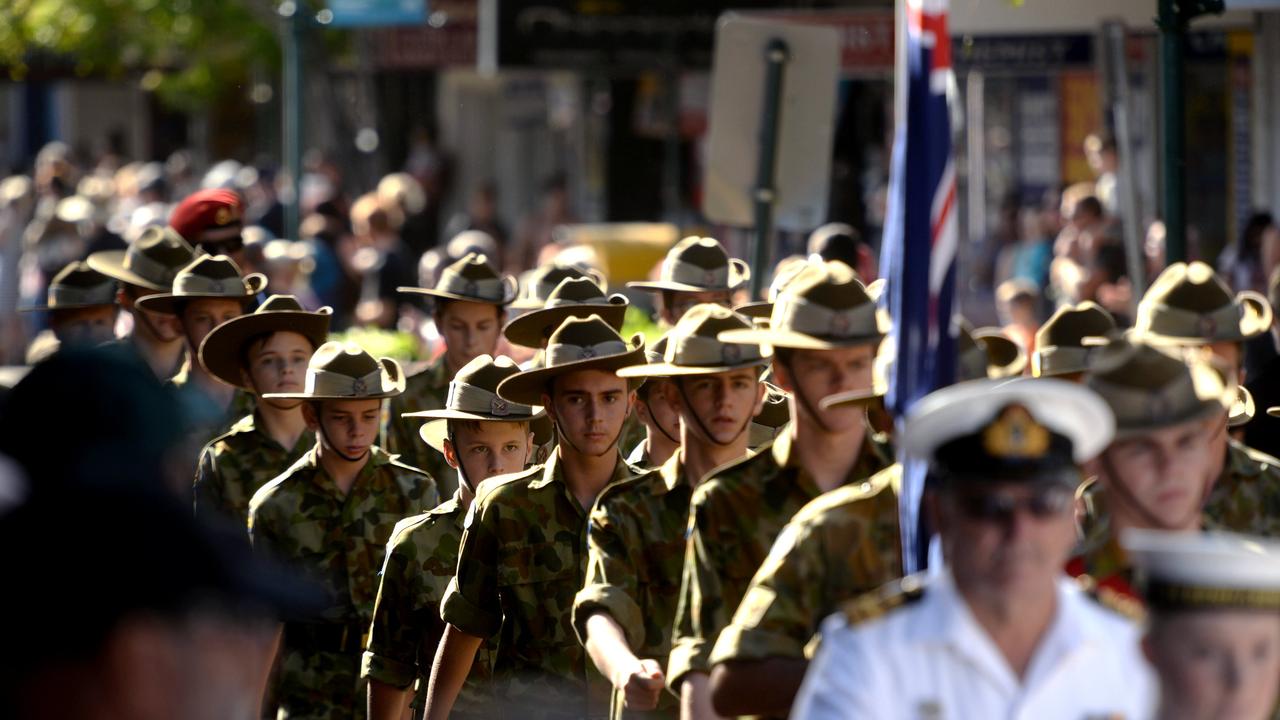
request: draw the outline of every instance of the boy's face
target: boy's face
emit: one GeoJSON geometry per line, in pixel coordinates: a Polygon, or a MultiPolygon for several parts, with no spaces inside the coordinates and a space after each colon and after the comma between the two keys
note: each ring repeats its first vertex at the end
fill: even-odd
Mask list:
{"type": "Polygon", "coordinates": [[[1160,676],[1163,696],[1160,709],[1170,718],[1197,720],[1225,718],[1268,718],[1276,705],[1280,674],[1280,613],[1244,610],[1216,610],[1170,614],[1157,619],[1144,643],[1144,648],[1160,676]]]}
{"type": "Polygon", "coordinates": [[[1167,529],[1179,529],[1197,524],[1211,466],[1213,425],[1222,419],[1216,416],[1208,420],[1196,420],[1114,442],[1095,465],[1108,489],[1108,502],[1112,512],[1125,517],[1142,527],[1149,526],[1154,518],[1167,529]],[[1110,490],[1121,485],[1122,491],[1110,490]]]}
{"type": "Polygon", "coordinates": [[[676,378],[667,387],[668,399],[679,408],[686,427],[704,440],[723,445],[734,442],[746,432],[752,419],[761,409],[766,388],[759,381],[756,368],[745,368],[711,375],[676,378]]]}
{"type": "MultiPolygon", "coordinates": [[[[253,343],[247,353],[247,367],[243,372],[248,383],[260,395],[267,393],[290,393],[302,391],[304,385],[306,369],[314,349],[308,339],[301,334],[289,331],[279,331],[253,343]]],[[[281,408],[297,407],[298,401],[261,400],[258,402],[266,402],[281,408]]]]}
{"type": "Polygon", "coordinates": [[[198,349],[202,341],[214,327],[243,314],[243,303],[239,300],[228,298],[201,298],[188,301],[182,306],[179,318],[190,348],[198,349]]]}
{"type": "Polygon", "coordinates": [[[635,403],[639,419],[649,429],[649,434],[665,433],[677,442],[680,438],[680,419],[678,407],[669,400],[669,394],[676,392],[670,381],[662,378],[648,378],[647,387],[643,400],[638,394],[635,403]]]}
{"type": "Polygon", "coordinates": [[[117,295],[117,299],[121,307],[132,314],[136,323],[144,325],[158,342],[165,343],[177,341],[182,338],[182,331],[178,318],[171,315],[149,311],[135,305],[137,300],[158,292],[149,289],[131,285],[125,285],[117,295]]]}
{"type": "Polygon", "coordinates": [[[65,346],[86,346],[95,345],[111,341],[114,336],[114,327],[118,309],[113,305],[101,305],[75,309],[55,310],[50,313],[50,326],[60,343],[65,346]]]}
{"type": "Polygon", "coordinates": [[[774,362],[775,377],[781,387],[791,393],[803,393],[810,410],[806,410],[803,403],[795,403],[800,412],[812,411],[820,415],[820,419],[829,432],[837,432],[854,428],[864,417],[863,409],[855,405],[846,405],[824,410],[818,405],[823,398],[838,393],[871,388],[873,381],[873,368],[876,345],[870,343],[852,347],[822,350],[797,350],[792,352],[788,362],[774,362]]]}
{"type": "Polygon", "coordinates": [[[663,320],[674,326],[687,311],[696,305],[706,303],[716,304],[727,308],[731,307],[731,294],[729,290],[713,290],[697,292],[673,291],[664,292],[661,296],[662,301],[661,314],[663,320]]]}
{"type": "Polygon", "coordinates": [[[443,304],[436,317],[438,329],[446,343],[446,361],[450,368],[460,369],[479,355],[494,353],[501,330],[501,309],[491,304],[463,301],[450,301],[443,304]]]}
{"type": "Polygon", "coordinates": [[[494,476],[518,472],[524,469],[533,447],[533,439],[527,422],[486,422],[458,423],[454,426],[452,438],[445,441],[445,457],[450,466],[461,469],[470,485],[477,486],[483,481],[494,476]]]}
{"type": "Polygon", "coordinates": [[[634,397],[625,379],[619,378],[611,371],[590,369],[566,373],[552,380],[551,395],[543,395],[543,402],[548,412],[556,422],[567,443],[579,453],[592,457],[598,457],[614,452],[634,397]]]}
{"type": "Polygon", "coordinates": [[[349,461],[364,459],[377,438],[381,415],[381,400],[365,399],[361,400],[326,400],[315,403],[308,403],[303,406],[304,417],[310,430],[319,432],[321,442],[338,453],[349,461]]]}

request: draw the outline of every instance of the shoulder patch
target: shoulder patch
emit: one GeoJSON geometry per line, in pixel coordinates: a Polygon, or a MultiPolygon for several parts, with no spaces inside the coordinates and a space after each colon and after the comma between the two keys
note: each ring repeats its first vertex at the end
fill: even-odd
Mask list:
{"type": "Polygon", "coordinates": [[[875,591],[844,602],[839,608],[849,626],[865,623],[884,616],[894,610],[911,604],[918,601],[924,597],[927,581],[919,574],[906,577],[883,586],[875,591]]]}
{"type": "Polygon", "coordinates": [[[1108,587],[1099,585],[1094,578],[1088,575],[1081,575],[1073,578],[1077,585],[1084,594],[1103,607],[1131,621],[1138,623],[1144,622],[1146,618],[1146,609],[1140,601],[1108,587]]]}
{"type": "Polygon", "coordinates": [[[790,523],[806,522],[828,514],[833,511],[876,496],[888,488],[896,488],[901,474],[901,465],[894,464],[865,480],[845,485],[822,494],[807,503],[791,519],[790,523]]]}

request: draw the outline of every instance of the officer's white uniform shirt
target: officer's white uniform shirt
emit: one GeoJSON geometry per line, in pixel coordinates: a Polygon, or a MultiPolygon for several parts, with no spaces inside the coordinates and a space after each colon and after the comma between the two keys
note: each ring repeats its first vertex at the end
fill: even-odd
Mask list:
{"type": "Polygon", "coordinates": [[[842,718],[948,720],[1084,720],[1090,718],[1120,718],[1146,720],[1154,714],[1156,681],[1140,649],[1140,630],[1135,624],[1095,603],[1064,576],[1058,581],[1056,614],[1032,657],[1025,678],[1020,680],[957,592],[950,574],[944,572],[929,580],[922,598],[852,628],[840,612],[823,623],[821,646],[793,706],[792,718],[813,719],[842,718]]]}

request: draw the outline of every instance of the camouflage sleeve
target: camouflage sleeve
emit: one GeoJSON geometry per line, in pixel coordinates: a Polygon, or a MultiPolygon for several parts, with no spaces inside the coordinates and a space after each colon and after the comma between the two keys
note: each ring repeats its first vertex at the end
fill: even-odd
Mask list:
{"type": "Polygon", "coordinates": [[[475,637],[486,638],[496,634],[501,626],[502,614],[498,591],[496,570],[498,566],[497,514],[488,501],[490,497],[483,494],[473,502],[467,516],[459,550],[457,570],[447,589],[441,604],[441,616],[444,621],[475,637]]]}
{"type": "Polygon", "coordinates": [[[636,648],[644,641],[645,625],[641,609],[636,600],[638,596],[638,574],[634,556],[631,551],[639,548],[640,539],[625,530],[628,523],[619,516],[626,507],[621,503],[605,502],[597,503],[590,516],[588,532],[588,561],[584,586],[575,597],[572,618],[573,626],[580,642],[586,644],[586,620],[597,611],[607,613],[620,625],[630,646],[636,648]]]}
{"type": "Polygon", "coordinates": [[[821,621],[822,595],[828,584],[821,537],[802,524],[791,524],[781,533],[755,576],[730,622],[717,639],[709,661],[713,665],[732,660],[751,660],[771,657],[804,658],[804,648],[821,621]]]}
{"type": "Polygon", "coordinates": [[[226,505],[221,493],[221,484],[218,480],[214,449],[212,443],[205,446],[201,452],[193,484],[193,509],[196,516],[213,520],[222,520],[225,516],[220,514],[226,512],[226,505]]]}
{"type": "Polygon", "coordinates": [[[361,678],[369,678],[401,689],[409,687],[417,676],[417,652],[422,632],[415,624],[416,615],[408,581],[409,559],[407,555],[410,547],[407,533],[396,533],[389,543],[374,608],[367,646],[362,658],[361,678]]]}
{"type": "Polygon", "coordinates": [[[706,506],[696,495],[691,513],[680,594],[673,632],[673,641],[667,673],[669,687],[677,692],[684,675],[692,671],[705,673],[710,671],[709,658],[716,634],[726,621],[720,600],[722,590],[718,561],[706,532],[711,528],[706,506]]]}

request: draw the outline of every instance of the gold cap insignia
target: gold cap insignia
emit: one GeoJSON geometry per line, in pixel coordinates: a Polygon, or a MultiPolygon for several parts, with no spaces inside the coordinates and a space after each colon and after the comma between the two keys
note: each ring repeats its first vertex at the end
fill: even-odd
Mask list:
{"type": "Polygon", "coordinates": [[[1050,433],[1048,429],[1036,422],[1025,408],[1019,405],[1012,405],[1003,410],[1000,414],[983,432],[983,447],[990,456],[1002,458],[1041,458],[1047,453],[1050,443],[1050,433]]]}

